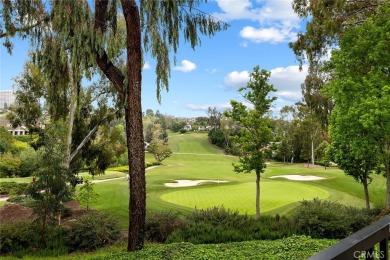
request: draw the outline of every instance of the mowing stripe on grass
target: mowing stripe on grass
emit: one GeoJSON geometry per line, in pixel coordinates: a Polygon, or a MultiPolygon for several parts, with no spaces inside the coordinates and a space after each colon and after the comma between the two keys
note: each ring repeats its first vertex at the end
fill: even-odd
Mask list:
{"type": "MultiPolygon", "coordinates": [[[[230,209],[237,210],[241,213],[246,213],[250,215],[255,214],[255,183],[245,183],[237,185],[223,185],[225,184],[212,185],[170,192],[161,195],[162,200],[185,207],[203,209],[215,206],[223,206],[230,209]]],[[[303,183],[276,181],[261,182],[261,212],[266,212],[296,202],[304,200],[309,200],[316,198],[325,199],[329,197],[329,193],[323,189],[303,183]]]]}

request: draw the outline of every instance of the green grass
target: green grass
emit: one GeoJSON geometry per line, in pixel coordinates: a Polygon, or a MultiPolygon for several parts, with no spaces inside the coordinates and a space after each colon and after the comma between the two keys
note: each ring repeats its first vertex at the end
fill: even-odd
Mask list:
{"type": "Polygon", "coordinates": [[[28,183],[32,182],[33,177],[26,177],[22,178],[0,178],[0,182],[11,182],[24,183],[28,183]]]}
{"type": "MultiPolygon", "coordinates": [[[[255,208],[255,174],[236,174],[233,170],[232,163],[237,162],[237,157],[225,155],[222,150],[209,144],[207,138],[207,133],[187,133],[183,135],[173,133],[169,137],[169,143],[173,151],[172,156],[164,161],[162,166],[147,169],[146,173],[147,183],[147,210],[151,211],[160,210],[178,210],[184,213],[191,212],[195,207],[202,208],[223,205],[227,208],[236,209],[243,213],[254,214],[255,208]],[[179,188],[164,187],[164,183],[173,181],[178,179],[186,179],[195,180],[200,179],[225,180],[229,183],[209,183],[193,187],[179,188]]],[[[288,215],[299,205],[299,201],[316,197],[323,198],[349,205],[360,207],[365,206],[363,189],[361,185],[336,168],[325,169],[321,167],[307,168],[307,164],[295,164],[270,162],[261,178],[261,211],[265,214],[275,214],[288,215]],[[325,177],[325,180],[302,182],[283,179],[271,179],[272,176],[289,174],[311,175],[325,177]]],[[[128,225],[128,202],[129,198],[128,183],[125,178],[95,184],[95,189],[100,195],[98,201],[92,205],[92,208],[106,210],[120,217],[122,223],[124,227],[128,225]]],[[[372,205],[383,206],[385,202],[385,177],[374,174],[372,183],[369,187],[372,205]]],[[[108,170],[104,175],[95,176],[95,180],[123,177],[126,173],[108,170]]],[[[32,178],[5,178],[0,181],[30,182],[32,178]]],[[[154,161],[152,154],[146,154],[146,161],[154,161]]],[[[89,174],[81,173],[82,177],[89,174]]]]}
{"type": "Polygon", "coordinates": [[[82,178],[87,178],[91,180],[100,180],[118,178],[125,177],[126,173],[123,172],[106,170],[104,174],[97,175],[93,176],[91,175],[87,172],[80,172],[79,175],[80,176],[84,177],[82,178]]]}
{"type": "MultiPolygon", "coordinates": [[[[235,185],[229,185],[219,184],[216,188],[215,185],[209,187],[207,186],[201,189],[186,189],[182,191],[176,191],[163,194],[160,198],[166,201],[193,209],[193,208],[204,209],[219,205],[222,205],[226,208],[237,210],[241,213],[251,215],[255,215],[255,194],[256,192],[254,183],[246,183],[235,185]]],[[[272,181],[268,181],[261,184],[261,212],[273,210],[292,203],[304,200],[311,200],[317,197],[323,199],[329,198],[329,193],[323,189],[306,184],[295,182],[272,181]]]]}
{"type": "MultiPolygon", "coordinates": [[[[221,205],[233,209],[238,209],[251,215],[255,213],[255,174],[236,174],[233,170],[232,163],[237,162],[237,158],[225,155],[222,150],[208,143],[206,133],[187,133],[183,135],[175,134],[169,137],[169,142],[174,154],[171,157],[163,161],[163,165],[146,171],[147,183],[147,210],[178,210],[184,213],[192,211],[195,207],[202,208],[221,205]],[[187,179],[194,180],[201,179],[226,180],[230,183],[209,183],[193,187],[179,188],[171,188],[163,186],[165,182],[171,182],[178,179],[187,179]]],[[[265,214],[290,214],[302,199],[311,199],[315,197],[323,198],[349,205],[360,207],[365,206],[363,189],[361,185],[336,168],[329,168],[325,171],[323,167],[307,168],[306,164],[295,164],[270,162],[261,179],[261,211],[265,214]],[[283,179],[271,179],[272,176],[288,174],[311,175],[325,177],[325,180],[300,182],[283,179]]],[[[113,181],[94,184],[97,191],[100,195],[100,199],[91,207],[107,210],[119,216],[124,226],[128,224],[128,182],[122,179],[113,181]]],[[[373,205],[383,206],[385,202],[385,177],[374,175],[372,183],[369,187],[371,198],[373,205]]],[[[147,161],[153,160],[150,154],[146,154],[147,161]]]]}

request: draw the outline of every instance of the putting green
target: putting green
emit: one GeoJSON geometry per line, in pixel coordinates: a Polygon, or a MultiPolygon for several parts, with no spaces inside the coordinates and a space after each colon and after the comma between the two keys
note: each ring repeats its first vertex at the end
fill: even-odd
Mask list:
{"type": "MultiPolygon", "coordinates": [[[[201,187],[186,189],[170,192],[161,195],[161,199],[167,202],[190,208],[194,208],[203,209],[222,205],[226,208],[237,210],[241,213],[246,213],[250,215],[255,214],[255,183],[244,183],[235,185],[218,184],[201,187]]],[[[329,197],[329,193],[321,188],[298,182],[274,181],[266,181],[261,184],[261,199],[260,204],[261,208],[261,212],[266,212],[292,203],[315,198],[325,199],[329,197]]]]}

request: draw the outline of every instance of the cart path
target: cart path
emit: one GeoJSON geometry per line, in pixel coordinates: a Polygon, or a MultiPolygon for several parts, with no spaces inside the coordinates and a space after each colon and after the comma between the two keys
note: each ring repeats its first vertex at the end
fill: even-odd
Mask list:
{"type": "MultiPolygon", "coordinates": [[[[120,179],[124,179],[127,177],[125,176],[123,177],[112,178],[97,180],[93,180],[90,182],[94,183],[98,183],[103,182],[116,180],[120,179]]],[[[9,196],[5,197],[0,197],[0,202],[5,201],[7,201],[9,198],[9,196]]],[[[144,170],[146,171],[160,166],[152,166],[147,168],[144,170]]]]}

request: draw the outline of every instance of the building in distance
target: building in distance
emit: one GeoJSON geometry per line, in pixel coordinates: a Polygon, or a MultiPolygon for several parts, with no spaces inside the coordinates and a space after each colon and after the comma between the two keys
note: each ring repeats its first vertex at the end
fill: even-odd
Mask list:
{"type": "Polygon", "coordinates": [[[3,112],[9,109],[10,106],[14,104],[16,97],[15,92],[12,90],[0,90],[0,111],[4,111],[3,112]]]}

